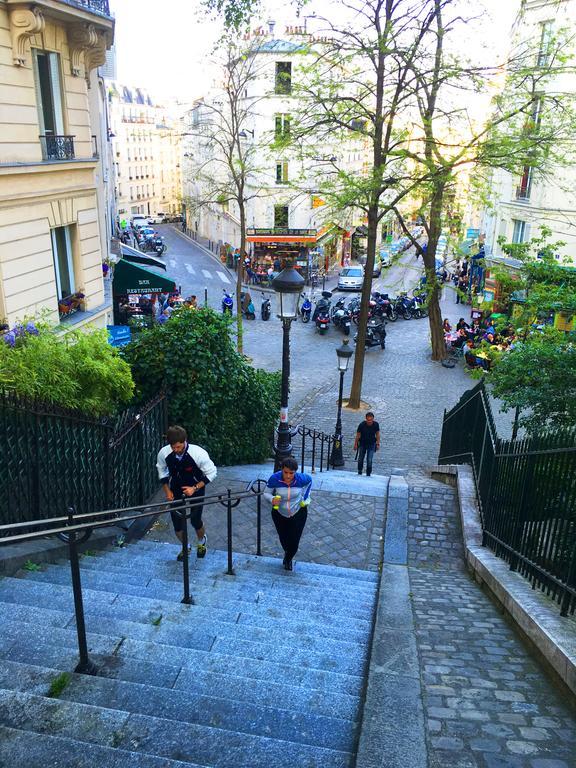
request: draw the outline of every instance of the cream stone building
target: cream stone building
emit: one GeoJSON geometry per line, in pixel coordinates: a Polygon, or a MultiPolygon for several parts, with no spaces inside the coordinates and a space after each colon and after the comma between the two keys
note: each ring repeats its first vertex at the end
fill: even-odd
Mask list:
{"type": "Polygon", "coordinates": [[[106,164],[100,160],[106,149],[105,103],[96,71],[113,41],[114,26],[107,0],[36,0],[32,3],[0,0],[0,221],[0,318],[9,323],[47,311],[51,319],[64,325],[91,322],[102,327],[106,323],[109,306],[104,289],[102,261],[107,254],[107,223],[101,209],[105,204],[106,164]],[[70,295],[85,294],[77,313],[66,311],[70,295]]]}
{"type": "Polygon", "coordinates": [[[158,105],[144,89],[123,85],[115,81],[107,82],[116,184],[115,190],[118,216],[120,220],[129,220],[136,212],[156,217],[157,213],[171,214],[181,213],[181,132],[175,105],[158,105]]]}

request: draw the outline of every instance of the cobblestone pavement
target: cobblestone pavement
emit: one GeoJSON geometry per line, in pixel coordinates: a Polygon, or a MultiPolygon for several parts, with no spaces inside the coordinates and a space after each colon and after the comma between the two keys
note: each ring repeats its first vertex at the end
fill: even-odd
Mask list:
{"type": "MultiPolygon", "coordinates": [[[[377,570],[380,560],[385,511],[385,499],[345,493],[320,492],[313,490],[309,514],[297,558],[304,561],[369,570],[377,570]]],[[[233,548],[235,552],[256,553],[256,498],[243,502],[233,510],[233,548]]],[[[203,515],[211,549],[227,550],[226,509],[219,505],[205,506],[203,515]]],[[[262,555],[282,557],[276,532],[271,519],[269,505],[262,501],[262,555]]],[[[176,542],[169,516],[162,516],[147,535],[148,540],[176,542]]],[[[245,484],[232,483],[221,477],[210,485],[211,492],[220,492],[229,487],[233,490],[245,489],[245,484]]]]}
{"type": "Polygon", "coordinates": [[[453,489],[433,481],[422,479],[410,487],[409,514],[409,570],[426,722],[429,768],[574,768],[576,764],[576,721],[572,710],[492,602],[465,570],[462,555],[462,542],[453,489]]]}

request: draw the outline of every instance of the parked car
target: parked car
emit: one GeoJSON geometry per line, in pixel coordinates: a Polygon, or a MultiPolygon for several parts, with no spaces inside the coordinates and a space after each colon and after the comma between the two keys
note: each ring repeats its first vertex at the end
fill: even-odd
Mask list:
{"type": "Polygon", "coordinates": [[[149,218],[149,224],[160,224],[168,222],[170,220],[168,214],[162,212],[158,212],[149,218]]]}
{"type": "Polygon", "coordinates": [[[375,257],[373,271],[372,275],[375,279],[376,278],[380,277],[381,274],[382,264],[379,254],[376,254],[375,257]]]}
{"type": "Polygon", "coordinates": [[[340,271],[338,281],[338,289],[343,290],[351,290],[358,291],[362,289],[364,278],[364,269],[360,266],[353,266],[349,267],[345,267],[340,271]]]}
{"type": "Polygon", "coordinates": [[[135,214],[131,220],[132,227],[136,229],[137,228],[145,226],[148,226],[149,222],[149,218],[143,214],[135,214]]]}
{"type": "Polygon", "coordinates": [[[381,248],[379,253],[380,259],[381,267],[387,267],[391,266],[392,262],[392,254],[391,250],[387,247],[388,248],[381,248]]]}
{"type": "Polygon", "coordinates": [[[183,221],[183,215],[181,214],[174,214],[169,216],[166,220],[167,221],[171,223],[182,223],[183,221]]]}

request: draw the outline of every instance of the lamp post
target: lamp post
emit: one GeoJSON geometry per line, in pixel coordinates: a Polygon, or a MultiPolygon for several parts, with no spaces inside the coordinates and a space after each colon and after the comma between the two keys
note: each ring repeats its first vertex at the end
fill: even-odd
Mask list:
{"type": "Polygon", "coordinates": [[[296,319],[298,302],[299,297],[305,282],[301,275],[290,265],[281,271],[272,281],[272,287],[278,296],[279,310],[279,316],[282,321],[283,329],[281,396],[280,421],[277,433],[277,444],[275,450],[275,471],[279,471],[283,459],[289,457],[292,452],[290,427],[288,421],[288,406],[290,363],[290,348],[289,341],[291,322],[296,319]]]}
{"type": "Polygon", "coordinates": [[[339,467],[344,466],[344,462],[342,448],[342,430],[341,417],[344,375],[348,368],[349,361],[354,352],[348,347],[349,339],[345,338],[342,345],[336,350],[338,363],[338,368],[340,375],[338,405],[337,418],[335,430],[331,461],[332,467],[339,467]]]}

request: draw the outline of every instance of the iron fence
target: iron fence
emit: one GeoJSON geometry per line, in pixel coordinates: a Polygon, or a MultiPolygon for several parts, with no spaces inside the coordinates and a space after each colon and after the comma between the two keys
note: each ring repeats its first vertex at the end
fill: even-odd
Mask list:
{"type": "Polygon", "coordinates": [[[37,519],[50,518],[64,513],[70,504],[81,514],[94,512],[102,509],[143,504],[153,492],[157,484],[155,465],[157,451],[163,440],[167,424],[167,409],[165,397],[160,395],[140,409],[128,409],[115,419],[92,420],[77,412],[26,399],[9,392],[0,392],[0,448],[3,458],[3,470],[0,474],[0,523],[5,525],[37,519]]]}
{"type": "Polygon", "coordinates": [[[41,142],[43,157],[46,160],[69,160],[75,158],[74,143],[74,136],[64,135],[44,134],[39,137],[41,142]]]}
{"type": "Polygon", "coordinates": [[[539,588],[560,604],[563,617],[576,611],[576,429],[550,431],[521,440],[504,440],[498,437],[484,383],[480,383],[464,394],[458,404],[444,416],[439,463],[472,463],[480,508],[484,544],[509,563],[511,570],[517,571],[530,580],[533,588],[539,588]]]}
{"type": "Polygon", "coordinates": [[[323,432],[309,428],[304,425],[292,427],[292,442],[293,454],[299,461],[301,471],[309,471],[313,473],[317,471],[321,472],[330,470],[330,462],[334,440],[334,435],[328,435],[323,432]]]}

